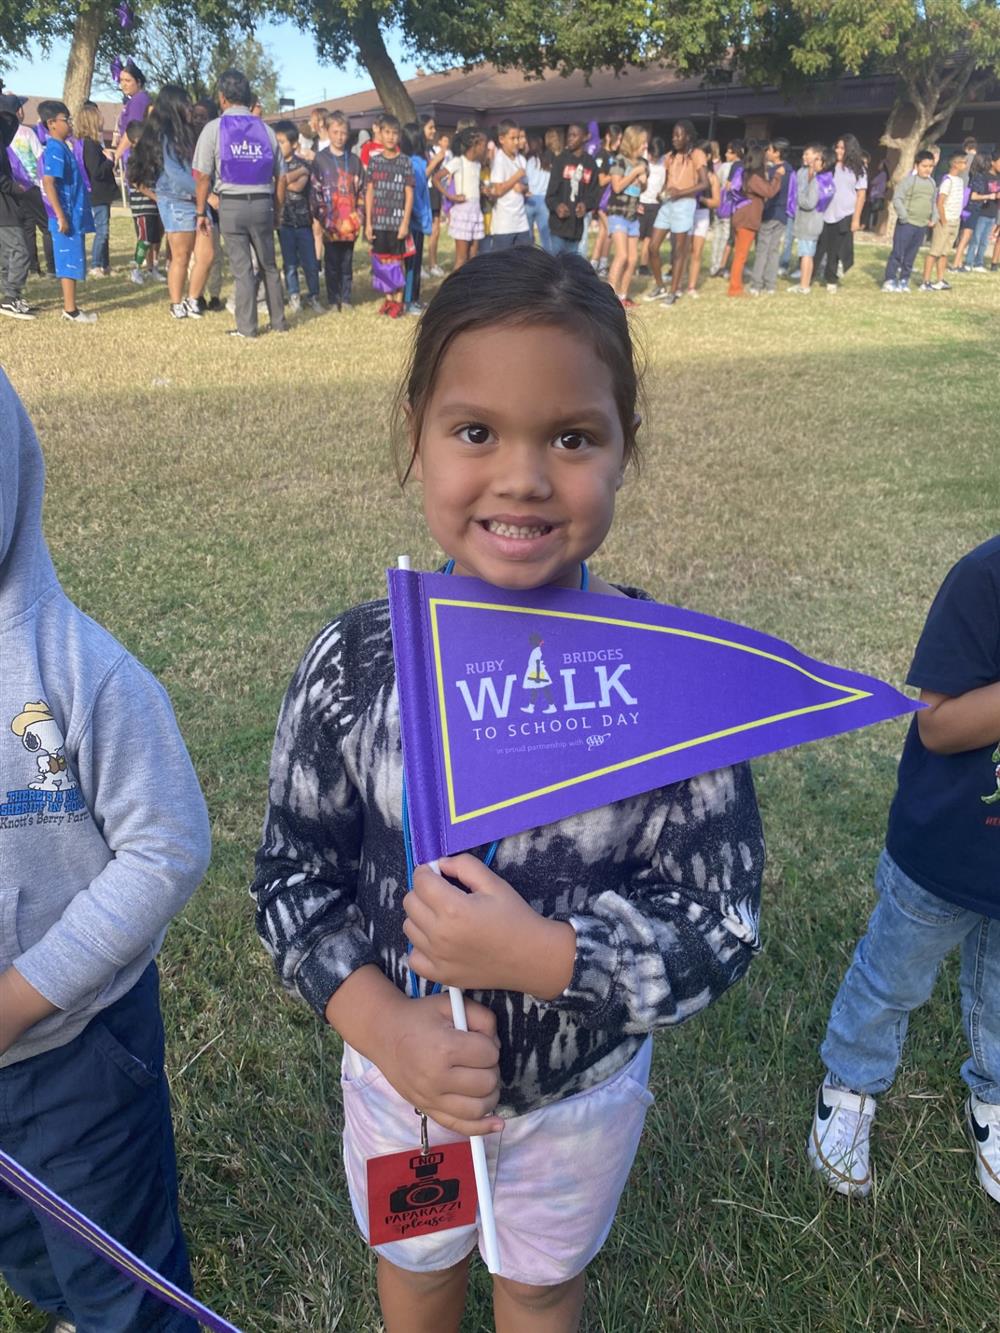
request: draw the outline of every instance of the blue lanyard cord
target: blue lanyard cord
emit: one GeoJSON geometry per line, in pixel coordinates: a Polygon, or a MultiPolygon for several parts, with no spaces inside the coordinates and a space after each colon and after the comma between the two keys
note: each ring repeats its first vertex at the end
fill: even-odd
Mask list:
{"type": "MultiPolygon", "coordinates": [[[[406,782],[404,776],[402,792],[402,816],[404,845],[406,860],[408,890],[412,890],[415,866],[406,782]]],[[[493,864],[500,843],[496,840],[489,845],[482,862],[487,868],[493,864]]],[[[410,990],[412,998],[421,998],[420,978],[410,969],[410,990]]],[[[580,590],[587,591],[589,587],[589,570],[585,560],[581,565],[580,590]]],[[[433,995],[441,992],[442,988],[439,982],[425,983],[424,995],[433,995]]],[[[446,564],[443,572],[447,575],[452,574],[456,562],[451,558],[446,564]]],[[[412,951],[412,943],[407,940],[407,955],[412,951]]]]}

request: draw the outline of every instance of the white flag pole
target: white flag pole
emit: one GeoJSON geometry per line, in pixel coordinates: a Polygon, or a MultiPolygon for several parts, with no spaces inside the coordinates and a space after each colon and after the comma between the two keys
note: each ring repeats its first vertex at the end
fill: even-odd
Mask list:
{"type": "MultiPolygon", "coordinates": [[[[483,1136],[473,1136],[470,1140],[487,1269],[492,1274],[499,1273],[499,1252],[487,1161],[483,1136]]],[[[459,1031],[468,1032],[468,1026],[463,993],[459,987],[449,986],[448,990],[454,1027],[459,1031]]],[[[410,556],[399,556],[397,564],[400,569],[409,570],[411,565],[410,556]]],[[[428,867],[440,877],[441,871],[437,861],[431,861],[428,867]]]]}

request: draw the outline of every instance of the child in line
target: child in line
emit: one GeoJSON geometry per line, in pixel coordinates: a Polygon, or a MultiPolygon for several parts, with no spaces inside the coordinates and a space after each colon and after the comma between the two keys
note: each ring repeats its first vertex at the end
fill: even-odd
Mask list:
{"type": "Polygon", "coordinates": [[[607,223],[613,254],[607,280],[626,309],[635,305],[629,296],[629,288],[638,263],[640,197],[647,180],[648,166],[645,156],[648,140],[648,133],[642,126],[629,124],[622,135],[619,151],[610,163],[610,194],[607,205],[607,223]]]}
{"type": "Polygon", "coordinates": [[[792,294],[807,295],[811,293],[815,254],[824,225],[823,215],[832,197],[834,188],[833,169],[835,159],[832,150],[819,144],[810,144],[803,150],[802,165],[797,172],[797,185],[793,231],[799,262],[799,281],[788,289],[792,294]]]}
{"type": "Polygon", "coordinates": [[[977,204],[978,212],[968,256],[969,272],[982,273],[987,272],[985,260],[987,247],[997,221],[997,206],[1000,189],[1000,149],[995,149],[992,154],[982,154],[976,158],[970,178],[971,199],[977,204]]]}
{"type": "Polygon", "coordinates": [[[480,200],[480,176],[486,149],[486,136],[480,129],[468,128],[456,133],[453,157],[440,170],[437,178],[443,195],[451,205],[447,223],[455,248],[454,271],[460,269],[465,262],[477,254],[479,246],[485,235],[485,230],[480,200]]]}
{"type": "MultiPolygon", "coordinates": [[[[763,841],[749,767],[741,763],[500,841],[487,866],[474,854],[442,859],[441,871],[473,891],[468,894],[420,866],[408,888],[398,696],[387,602],[381,599],[347,611],[319,634],[294,675],[279,720],[271,767],[270,800],[254,884],[259,931],[283,981],[344,1037],[345,1166],[357,1224],[367,1236],[365,1159],[413,1146],[418,1106],[429,1115],[431,1145],[483,1134],[492,1172],[501,1266],[493,1287],[496,1327],[506,1333],[570,1333],[579,1326],[587,1267],[609,1233],[652,1097],[647,1087],[652,1031],[679,1023],[715,1000],[746,971],[756,951],[763,841]],[[468,1033],[454,1029],[447,994],[434,994],[431,980],[467,989],[468,1033]]],[[[587,562],[604,540],[636,447],[638,385],[628,318],[613,292],[578,255],[555,256],[526,247],[476,257],[445,280],[420,321],[405,384],[406,474],[420,481],[428,528],[455,571],[503,588],[581,587],[624,600],[649,595],[589,574],[587,562]]],[[[478,1229],[474,1224],[378,1246],[379,1296],[387,1333],[457,1333],[478,1229]]]]}
{"type": "Polygon", "coordinates": [[[310,186],[310,204],[323,238],[324,274],[328,307],[333,311],[351,310],[354,247],[361,230],[361,202],[363,170],[359,157],[347,149],[349,129],[346,117],[340,111],[328,114],[326,125],[328,147],[317,153],[312,164],[310,186]]]}
{"type": "Polygon", "coordinates": [[[923,280],[920,286],[921,291],[940,291],[951,290],[951,285],[945,279],[948,257],[954,245],[959,228],[964,200],[965,187],[963,173],[966,163],[964,155],[956,154],[950,158],[949,169],[938,189],[930,248],[924,264],[923,280]],[[937,270],[936,280],[932,282],[935,266],[937,270]]]}
{"type": "Polygon", "coordinates": [[[153,191],[130,183],[129,170],[132,154],[142,135],[145,125],[144,121],[132,120],[126,127],[124,136],[129,146],[122,155],[121,161],[128,185],[129,207],[136,235],[136,244],[133,255],[133,263],[130,273],[130,280],[137,285],[142,285],[147,277],[164,283],[167,279],[158,266],[159,251],[165,233],[153,191]]]}
{"type": "Polygon", "coordinates": [[[608,229],[607,207],[610,197],[611,165],[620,148],[623,132],[622,126],[612,122],[603,134],[602,145],[594,155],[597,168],[600,191],[596,208],[585,221],[580,246],[580,254],[586,259],[591,219],[596,222],[596,234],[590,259],[591,264],[601,277],[607,277],[609,270],[610,235],[608,229]]]}
{"type": "Polygon", "coordinates": [[[742,281],[745,264],[762,220],[764,201],[774,197],[781,190],[788,167],[782,162],[777,166],[770,180],[767,175],[764,147],[758,146],[748,147],[743,163],[738,195],[733,191],[734,204],[733,221],[736,237],[728,293],[729,297],[740,297],[747,294],[742,281]]]}
{"type": "Polygon", "coordinates": [[[665,305],[673,305],[681,296],[681,283],[689,254],[698,197],[708,186],[709,158],[696,144],[694,126],[689,120],[680,120],[673,127],[671,141],[672,148],[667,158],[667,169],[661,204],[649,243],[649,257],[655,285],[647,298],[651,300],[662,299],[665,305]],[[660,249],[667,234],[671,239],[671,268],[669,289],[664,285],[660,249]]]}
{"type": "MultiPolygon", "coordinates": [[[[0,697],[0,829],[4,845],[3,909],[0,919],[0,1147],[175,1284],[190,1292],[191,1278],[178,1212],[177,1179],[155,958],[170,920],[184,907],[207,867],[211,840],[204,801],[164,689],[120,644],[69,601],[57,581],[41,527],[45,468],[36,435],[9,381],[0,373],[0,493],[12,522],[0,526],[0,628],[4,636],[0,697]]],[[[0,1189],[0,1274],[21,1297],[51,1315],[50,1327],[197,1333],[196,1321],[166,1307],[118,1270],[40,1217],[21,1198],[0,1189]]]]}
{"type": "Polygon", "coordinates": [[[703,141],[696,146],[706,157],[709,167],[706,187],[695,197],[696,206],[687,267],[688,272],[686,294],[688,298],[697,299],[699,295],[697,288],[705,245],[710,233],[716,211],[721,200],[721,188],[718,176],[712,166],[713,141],[703,141]]]}
{"type": "Polygon", "coordinates": [[[400,121],[394,116],[386,114],[380,120],[381,152],[370,157],[366,175],[365,206],[366,237],[372,248],[373,262],[380,259],[399,274],[392,279],[399,284],[390,289],[378,313],[396,319],[404,313],[403,305],[405,278],[403,259],[406,252],[414,197],[414,176],[410,159],[400,151],[400,121]]]}
{"type": "Polygon", "coordinates": [[[410,242],[413,251],[405,260],[404,314],[420,315],[425,307],[420,300],[425,238],[431,233],[433,221],[428,180],[427,143],[422,126],[417,122],[409,122],[402,130],[402,150],[409,158],[413,173],[413,203],[410,222],[410,242]]]}
{"type": "MultiPolygon", "coordinates": [[[[428,243],[426,277],[431,278],[439,278],[444,276],[444,271],[438,263],[438,248],[441,228],[443,197],[440,190],[435,183],[438,171],[452,159],[451,135],[442,132],[435,135],[433,148],[429,150],[427,170],[432,216],[432,228],[428,243]]],[[[424,121],[425,134],[433,119],[428,120],[426,114],[420,118],[424,121]]]]}
{"type": "Polygon", "coordinates": [[[23,187],[23,177],[19,182],[15,181],[12,162],[7,151],[18,129],[19,98],[9,95],[0,95],[0,315],[21,320],[31,320],[34,315],[23,294],[29,270],[29,254],[23,228],[23,221],[19,207],[19,184],[23,187]]]}
{"type": "Polygon", "coordinates": [[[43,158],[43,190],[50,210],[49,227],[52,236],[56,273],[61,285],[63,300],[63,318],[77,324],[94,323],[98,315],[79,310],[76,299],[76,283],[86,279],[85,235],[94,228],[82,172],[68,143],[72,130],[72,116],[63,102],[52,100],[40,103],[38,110],[47,132],[43,158]]]}
{"type": "Polygon", "coordinates": [[[933,177],[933,154],[925,149],[916,154],[914,171],[898,183],[891,203],[897,215],[892,249],[885,271],[882,290],[888,293],[908,293],[910,276],[919,250],[934,215],[937,190],[933,177]]]}
{"type": "Polygon", "coordinates": [[[731,195],[731,183],[742,174],[742,163],[746,148],[744,140],[733,140],[728,143],[718,171],[720,186],[720,202],[717,212],[717,219],[722,226],[713,234],[712,259],[709,277],[729,279],[729,266],[735,241],[735,234],[732,222],[733,202],[731,195]]]}
{"type": "Polygon", "coordinates": [[[284,164],[286,188],[278,225],[278,232],[283,264],[283,275],[290,308],[294,313],[302,309],[298,270],[300,264],[306,281],[308,306],[316,313],[322,312],[319,296],[319,267],[317,262],[309,193],[310,187],[310,166],[298,154],[299,132],[293,121],[281,120],[273,126],[284,164]]]}
{"type": "Polygon", "coordinates": [[[110,275],[109,235],[111,206],[119,196],[112,163],[112,154],[104,149],[100,113],[95,103],[89,102],[84,104],[75,121],[75,131],[82,148],[84,170],[90,182],[90,201],[94,224],[94,236],[91,253],[90,277],[98,278],[110,275]]]}
{"type": "Polygon", "coordinates": [[[786,157],[791,144],[786,138],[776,137],[769,142],[765,150],[765,160],[769,177],[774,175],[780,165],[784,167],[780,190],[764,203],[760,228],[757,235],[754,264],[750,288],[751,295],[776,295],[779,264],[789,215],[795,214],[797,177],[786,157]]]}
{"type": "Polygon", "coordinates": [[[963,557],[947,575],[931,607],[907,678],[927,707],[913,716],[900,762],[897,791],[890,810],[886,840],[876,874],[878,900],[832,1008],[821,1056],[827,1071],[818,1093],[808,1148],[809,1161],[833,1190],[846,1195],[866,1195],[872,1186],[869,1141],[877,1096],[890,1088],[900,1060],[910,1013],[929,999],[941,961],[955,948],[961,948],[961,1013],[971,1053],[960,1071],[968,1089],[965,1119],[980,1185],[991,1198],[1000,1202],[1000,886],[997,879],[1000,814],[1000,539],[998,535],[963,557]]]}
{"type": "Polygon", "coordinates": [[[667,165],[665,139],[655,136],[648,140],[646,156],[647,164],[647,180],[640,193],[639,206],[639,263],[638,274],[644,277],[650,274],[649,255],[650,240],[659,206],[659,197],[665,182],[667,165]]]}

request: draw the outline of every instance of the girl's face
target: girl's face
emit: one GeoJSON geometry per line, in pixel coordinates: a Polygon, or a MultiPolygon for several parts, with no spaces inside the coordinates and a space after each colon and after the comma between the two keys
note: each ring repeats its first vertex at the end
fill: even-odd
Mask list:
{"type": "Polygon", "coordinates": [[[119,86],[124,95],[131,96],[135,94],[139,89],[139,84],[133,75],[126,70],[122,70],[119,76],[119,86]]]}
{"type": "Polygon", "coordinates": [[[835,145],[835,155],[837,163],[842,163],[845,155],[845,145],[843,140],[838,140],[835,145]]]}
{"type": "Polygon", "coordinates": [[[424,124],[424,133],[426,142],[430,145],[434,142],[436,134],[436,123],[432,120],[424,124]]]}
{"type": "Polygon", "coordinates": [[[609,529],[625,467],[624,438],[609,371],[587,339],[559,326],[473,330],[459,335],[446,352],[426,408],[413,473],[422,482],[424,511],[433,538],[456,563],[456,571],[508,589],[527,589],[548,585],[579,587],[580,563],[600,547],[609,529]]]}

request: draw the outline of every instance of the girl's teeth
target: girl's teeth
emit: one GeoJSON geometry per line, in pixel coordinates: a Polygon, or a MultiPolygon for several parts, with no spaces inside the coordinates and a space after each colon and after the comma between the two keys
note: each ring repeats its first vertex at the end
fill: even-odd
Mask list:
{"type": "Polygon", "coordinates": [[[489,521],[488,530],[492,533],[508,538],[515,538],[526,539],[539,537],[543,535],[550,529],[546,526],[536,527],[516,527],[495,521],[489,521]]]}

